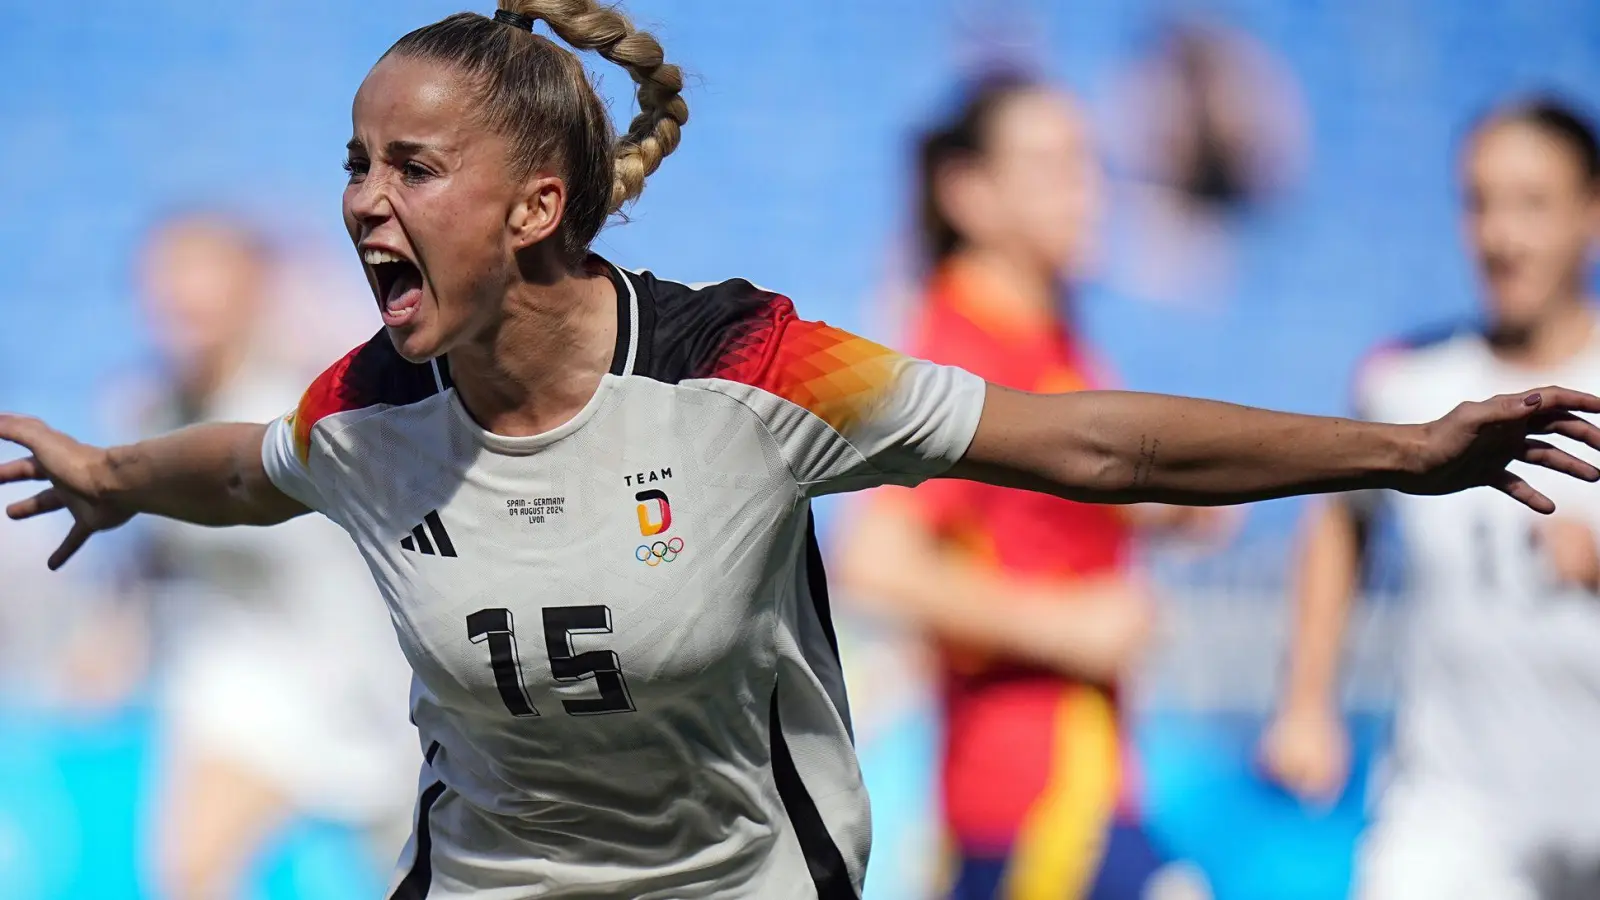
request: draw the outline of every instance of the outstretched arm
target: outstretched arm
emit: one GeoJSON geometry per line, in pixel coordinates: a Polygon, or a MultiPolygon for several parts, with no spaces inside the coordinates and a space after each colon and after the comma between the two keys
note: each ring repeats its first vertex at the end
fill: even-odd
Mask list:
{"type": "Polygon", "coordinates": [[[50,568],[59,568],[96,532],[116,528],[138,513],[146,513],[204,525],[271,525],[309,511],[303,505],[279,491],[267,477],[260,454],[266,426],[257,424],[214,424],[194,426],[153,439],[121,447],[101,448],[83,444],[33,418],[0,414],[0,439],[22,445],[32,456],[0,465],[0,484],[32,480],[49,480],[50,487],[7,508],[8,517],[21,519],[65,509],[71,513],[75,524],[49,561],[50,568]]]}
{"type": "Polygon", "coordinates": [[[1588,481],[1600,480],[1600,469],[1530,436],[1557,433],[1600,449],[1600,429],[1571,413],[1600,413],[1600,397],[1556,387],[1462,404],[1442,419],[1422,425],[1392,425],[1274,412],[1225,403],[1132,392],[1093,391],[1051,395],[1025,393],[989,385],[979,428],[965,456],[948,475],[1101,503],[1159,502],[1192,505],[1226,505],[1293,495],[1382,487],[1418,494],[1446,494],[1476,486],[1493,486],[1541,513],[1553,512],[1553,503],[1505,468],[1514,459],[1542,466],[1588,481]]]}

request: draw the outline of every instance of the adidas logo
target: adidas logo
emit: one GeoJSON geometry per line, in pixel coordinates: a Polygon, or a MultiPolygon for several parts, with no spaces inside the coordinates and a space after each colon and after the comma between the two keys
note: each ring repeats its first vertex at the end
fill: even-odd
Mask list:
{"type": "Polygon", "coordinates": [[[426,514],[423,522],[413,528],[410,535],[402,539],[401,548],[405,551],[419,552],[425,555],[438,555],[446,557],[457,557],[457,553],[437,511],[426,514]]]}

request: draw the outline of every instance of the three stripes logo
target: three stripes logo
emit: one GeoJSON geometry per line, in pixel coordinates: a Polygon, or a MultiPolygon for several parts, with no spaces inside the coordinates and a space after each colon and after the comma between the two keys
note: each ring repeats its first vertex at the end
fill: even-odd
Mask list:
{"type": "Polygon", "coordinates": [[[446,557],[457,557],[457,553],[437,511],[426,514],[423,522],[413,528],[410,535],[402,539],[401,546],[403,551],[419,552],[424,555],[438,555],[446,557]]]}

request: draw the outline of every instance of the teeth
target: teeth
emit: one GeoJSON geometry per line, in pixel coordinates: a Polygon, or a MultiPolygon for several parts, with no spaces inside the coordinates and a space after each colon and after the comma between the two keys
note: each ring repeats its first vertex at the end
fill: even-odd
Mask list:
{"type": "Polygon", "coordinates": [[[398,255],[384,250],[376,249],[368,249],[363,252],[362,257],[364,262],[369,265],[376,265],[384,263],[391,263],[406,262],[404,258],[398,255]]]}

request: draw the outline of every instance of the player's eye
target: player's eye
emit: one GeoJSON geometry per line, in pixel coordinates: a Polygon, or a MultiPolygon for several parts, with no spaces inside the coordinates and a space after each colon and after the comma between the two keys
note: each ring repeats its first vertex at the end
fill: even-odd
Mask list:
{"type": "Polygon", "coordinates": [[[341,166],[349,176],[351,181],[357,181],[365,176],[370,168],[370,164],[368,160],[357,157],[347,157],[341,166]]]}
{"type": "Polygon", "coordinates": [[[403,176],[408,183],[420,183],[432,177],[434,173],[426,167],[414,161],[404,163],[401,170],[403,176]]]}

